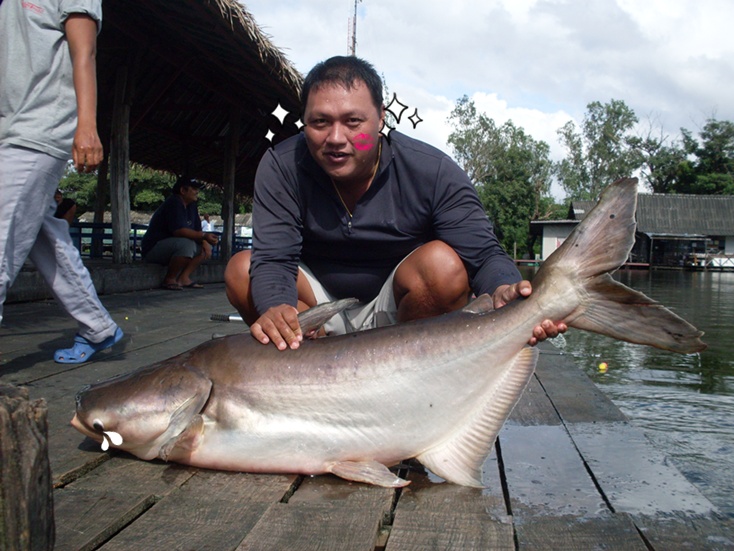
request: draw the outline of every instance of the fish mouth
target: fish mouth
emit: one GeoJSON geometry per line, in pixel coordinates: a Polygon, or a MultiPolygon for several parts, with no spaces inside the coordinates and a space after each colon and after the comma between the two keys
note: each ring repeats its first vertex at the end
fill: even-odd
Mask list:
{"type": "Polygon", "coordinates": [[[97,432],[98,431],[91,430],[82,422],[76,413],[70,423],[76,430],[98,442],[103,442],[104,437],[101,431],[97,432]]]}

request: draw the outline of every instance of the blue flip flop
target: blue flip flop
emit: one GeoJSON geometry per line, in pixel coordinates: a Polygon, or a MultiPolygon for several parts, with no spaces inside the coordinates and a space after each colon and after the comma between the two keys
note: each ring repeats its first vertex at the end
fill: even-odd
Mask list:
{"type": "Polygon", "coordinates": [[[54,358],[55,362],[65,364],[74,364],[83,363],[90,360],[95,353],[111,347],[122,339],[124,335],[123,331],[118,327],[114,335],[109,337],[98,343],[93,343],[77,334],[74,339],[74,343],[71,349],[59,349],[54,354],[54,358]]]}

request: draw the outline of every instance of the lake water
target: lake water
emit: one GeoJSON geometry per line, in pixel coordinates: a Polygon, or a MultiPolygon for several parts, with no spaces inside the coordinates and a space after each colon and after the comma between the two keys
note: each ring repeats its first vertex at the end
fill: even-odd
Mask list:
{"type": "Polygon", "coordinates": [[[562,351],[574,357],[575,361],[630,419],[637,426],[643,429],[654,444],[666,453],[683,474],[727,516],[734,517],[734,392],[734,273],[654,270],[623,270],[614,275],[616,279],[662,303],[706,333],[703,339],[708,345],[708,349],[699,354],[685,356],[622,342],[598,335],[572,329],[554,342],[562,351]],[[598,367],[602,361],[608,364],[608,370],[603,374],[598,367]]]}

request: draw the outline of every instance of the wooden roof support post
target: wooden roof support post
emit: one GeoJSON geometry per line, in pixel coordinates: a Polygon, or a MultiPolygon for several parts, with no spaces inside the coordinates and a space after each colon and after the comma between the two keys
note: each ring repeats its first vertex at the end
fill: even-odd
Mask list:
{"type": "Polygon", "coordinates": [[[43,399],[30,402],[27,388],[0,383],[0,549],[49,550],[54,548],[55,530],[51,472],[48,453],[48,438],[47,407],[43,399]]]}
{"type": "Polygon", "coordinates": [[[230,113],[230,121],[226,144],[223,179],[224,189],[224,196],[222,208],[223,229],[220,250],[220,259],[227,262],[231,257],[233,252],[235,220],[234,203],[236,167],[239,145],[240,122],[241,114],[239,107],[233,106],[230,113]]]}
{"type": "Polygon", "coordinates": [[[126,65],[120,65],[117,70],[115,85],[111,135],[110,158],[110,192],[113,238],[113,259],[115,263],[127,264],[132,263],[132,255],[129,244],[130,218],[129,175],[129,124],[131,104],[131,89],[133,80],[126,65]]]}

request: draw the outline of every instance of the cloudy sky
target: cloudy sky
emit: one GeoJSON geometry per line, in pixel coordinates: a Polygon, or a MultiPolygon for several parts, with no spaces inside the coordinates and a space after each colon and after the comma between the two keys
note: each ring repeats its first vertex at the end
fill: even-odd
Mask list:
{"type": "MultiPolygon", "coordinates": [[[[582,121],[588,102],[622,100],[635,111],[644,129],[652,124],[675,136],[682,126],[696,133],[709,117],[734,121],[734,3],[729,0],[422,0],[361,0],[357,12],[357,55],[370,61],[385,78],[390,93],[410,107],[404,117],[417,110],[422,122],[415,127],[403,117],[398,129],[451,153],[446,141],[451,129],[446,121],[458,98],[468,95],[480,109],[499,124],[509,119],[535,137],[548,143],[555,161],[565,156],[555,131],[569,120],[582,121]]],[[[261,28],[304,75],[317,61],[349,52],[348,32],[355,0],[247,0],[243,2],[261,28]]]]}

